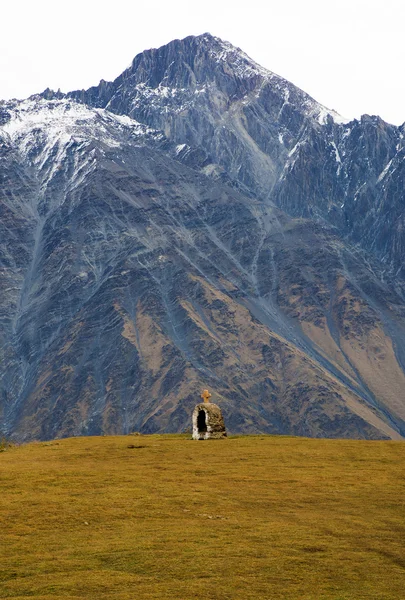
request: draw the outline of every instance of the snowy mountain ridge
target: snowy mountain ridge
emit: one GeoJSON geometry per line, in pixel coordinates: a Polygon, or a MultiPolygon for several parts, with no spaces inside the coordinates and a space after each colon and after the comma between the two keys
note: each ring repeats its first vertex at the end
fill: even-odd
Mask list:
{"type": "Polygon", "coordinates": [[[130,131],[132,136],[137,137],[159,133],[125,115],[115,115],[103,109],[93,109],[75,101],[66,99],[48,100],[41,98],[31,98],[23,101],[10,101],[2,103],[3,114],[7,113],[7,120],[0,125],[0,132],[13,142],[19,144],[23,139],[39,130],[47,137],[49,145],[57,140],[66,142],[71,141],[90,141],[93,136],[101,134],[104,142],[111,147],[117,147],[119,143],[110,132],[114,128],[130,131]]]}

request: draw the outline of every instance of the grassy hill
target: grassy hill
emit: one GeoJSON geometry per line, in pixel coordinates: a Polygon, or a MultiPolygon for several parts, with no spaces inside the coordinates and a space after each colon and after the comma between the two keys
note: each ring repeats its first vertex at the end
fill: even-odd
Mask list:
{"type": "Polygon", "coordinates": [[[397,599],[405,597],[405,442],[329,440],[263,436],[232,437],[222,441],[195,442],[182,435],[75,438],[8,448],[0,454],[0,598],[129,600],[142,599],[323,599],[397,599]]]}

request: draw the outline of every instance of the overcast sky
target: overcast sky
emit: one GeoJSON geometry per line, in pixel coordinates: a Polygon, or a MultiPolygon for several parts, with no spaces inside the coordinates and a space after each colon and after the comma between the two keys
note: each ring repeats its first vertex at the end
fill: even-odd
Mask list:
{"type": "Polygon", "coordinates": [[[405,120],[404,34],[405,20],[405,0],[338,0],[250,0],[243,2],[236,0],[201,0],[197,2],[181,0],[112,0],[106,3],[101,0],[15,0],[8,2],[3,1],[0,14],[0,99],[24,98],[48,87],[65,91],[90,87],[101,79],[110,80],[119,75],[130,63],[135,55],[145,49],[162,45],[173,39],[209,32],[238,46],[263,66],[290,80],[323,104],[347,117],[359,117],[362,113],[378,114],[388,122],[402,124],[405,120]]]}

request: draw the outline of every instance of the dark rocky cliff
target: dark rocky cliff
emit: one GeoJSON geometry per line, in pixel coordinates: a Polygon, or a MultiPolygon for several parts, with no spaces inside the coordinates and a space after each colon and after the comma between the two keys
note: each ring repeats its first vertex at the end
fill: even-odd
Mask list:
{"type": "Polygon", "coordinates": [[[207,34],[141,53],[117,81],[66,96],[49,90],[26,101],[2,103],[0,111],[1,343],[2,361],[0,366],[2,431],[19,439],[45,438],[66,435],[130,432],[179,431],[190,425],[191,412],[203,386],[211,388],[223,410],[229,431],[291,433],[300,435],[376,438],[405,436],[405,403],[401,397],[405,382],[404,305],[402,289],[402,130],[371,116],[348,124],[284,79],[259,67],[238,49],[207,34]]]}

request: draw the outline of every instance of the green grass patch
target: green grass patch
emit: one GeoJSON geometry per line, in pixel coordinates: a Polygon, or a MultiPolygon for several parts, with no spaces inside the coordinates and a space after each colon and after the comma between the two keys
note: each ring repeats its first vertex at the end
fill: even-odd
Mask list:
{"type": "Polygon", "coordinates": [[[78,438],[8,447],[0,456],[0,598],[129,600],[142,599],[290,599],[321,600],[397,599],[405,597],[405,444],[401,442],[377,442],[303,439],[278,436],[245,436],[216,441],[196,442],[183,435],[78,438]]]}

